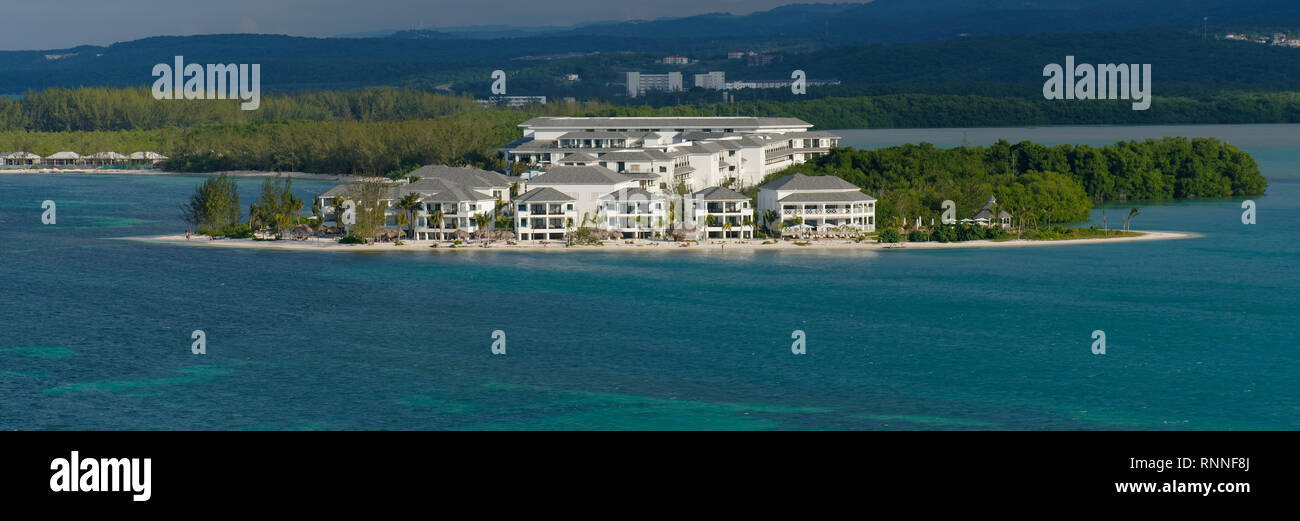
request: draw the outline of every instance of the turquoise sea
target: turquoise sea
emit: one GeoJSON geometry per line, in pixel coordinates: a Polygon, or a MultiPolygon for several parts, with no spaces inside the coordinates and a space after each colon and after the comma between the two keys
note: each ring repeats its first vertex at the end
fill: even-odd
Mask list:
{"type": "MultiPolygon", "coordinates": [[[[454,251],[351,253],[233,250],[149,244],[118,238],[182,232],[177,207],[203,178],[192,176],[69,175],[35,176],[0,175],[0,429],[1300,429],[1300,362],[1296,331],[1300,311],[1300,125],[1255,126],[1113,127],[843,131],[845,145],[869,147],[924,141],[946,146],[1026,139],[1049,143],[1105,144],[1124,139],[1180,135],[1217,136],[1255,155],[1271,184],[1258,198],[1258,225],[1241,225],[1240,199],[1143,203],[1135,228],[1199,232],[1204,238],[1174,241],[967,250],[863,252],[552,252],[454,251]],[[57,225],[41,225],[41,202],[58,202],[57,225]],[[190,354],[193,330],[206,332],[207,355],[190,354]],[[806,332],[807,355],[790,353],[794,330],[806,332]],[[1092,355],[1093,330],[1106,332],[1107,354],[1092,355]],[[496,329],[506,334],[506,355],[490,354],[496,329]]],[[[308,198],[331,183],[295,181],[300,197],[308,198]]],[[[240,180],[243,204],[253,201],[260,179],[240,180]]]]}

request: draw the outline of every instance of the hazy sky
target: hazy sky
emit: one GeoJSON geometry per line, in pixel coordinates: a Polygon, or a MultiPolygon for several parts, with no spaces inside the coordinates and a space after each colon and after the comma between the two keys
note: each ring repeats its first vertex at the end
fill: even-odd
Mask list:
{"type": "MultiPolygon", "coordinates": [[[[102,45],[150,36],[225,33],[268,33],[307,36],[323,36],[391,29],[430,28],[472,25],[570,25],[587,21],[646,19],[683,16],[712,12],[747,13],[793,3],[817,3],[817,0],[669,0],[618,2],[607,0],[153,0],[0,0],[0,50],[60,49],[85,44],[102,45]]],[[[826,2],[860,2],[868,0],[822,0],[826,2]]]]}

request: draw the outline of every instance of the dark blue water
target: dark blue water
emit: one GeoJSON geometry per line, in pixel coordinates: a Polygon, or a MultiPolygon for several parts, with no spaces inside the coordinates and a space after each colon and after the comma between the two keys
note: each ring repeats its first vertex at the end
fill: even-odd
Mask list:
{"type": "MultiPolygon", "coordinates": [[[[1300,426],[1300,379],[1296,335],[1300,278],[1292,268],[1300,254],[1300,144],[1260,138],[1254,127],[1198,127],[1256,154],[1270,179],[1269,194],[1258,198],[1258,225],[1241,225],[1239,199],[1143,205],[1136,228],[1198,231],[1204,238],[1173,241],[969,250],[865,252],[560,252],[450,251],[363,253],[229,250],[141,243],[118,238],[179,232],[177,206],[202,179],[188,176],[0,176],[0,429],[196,429],[815,428],[892,429],[1294,429],[1300,426]],[[41,200],[58,201],[58,225],[40,225],[41,200]],[[190,354],[191,331],[206,331],[208,355],[190,354]],[[792,330],[807,333],[807,356],[791,355],[792,330]],[[1093,330],[1107,332],[1107,355],[1091,354],[1093,330]],[[493,330],[506,332],[507,355],[492,356],[493,330]]],[[[1035,140],[1101,144],[1115,140],[1119,130],[1032,129],[1035,140]]],[[[845,132],[847,144],[880,146],[892,141],[845,132]]],[[[243,203],[252,202],[260,179],[240,180],[243,203]]],[[[324,189],[330,183],[296,181],[302,198],[324,189]]]]}

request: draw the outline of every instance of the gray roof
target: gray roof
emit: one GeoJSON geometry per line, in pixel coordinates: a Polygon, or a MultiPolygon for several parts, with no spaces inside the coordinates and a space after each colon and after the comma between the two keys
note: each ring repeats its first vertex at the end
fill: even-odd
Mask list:
{"type": "Polygon", "coordinates": [[[397,187],[393,191],[393,198],[398,199],[412,192],[419,193],[423,201],[444,203],[449,202],[474,201],[492,198],[463,185],[443,179],[434,178],[426,179],[422,178],[418,181],[397,187]]]}
{"type": "Polygon", "coordinates": [[[508,188],[512,182],[511,178],[499,173],[479,169],[462,167],[454,167],[443,165],[427,165],[410,172],[408,176],[418,176],[422,181],[426,179],[439,179],[462,187],[475,189],[492,188],[508,188]]]}
{"type": "Polygon", "coordinates": [[[665,198],[664,196],[655,194],[643,189],[637,188],[630,188],[626,189],[621,189],[601,197],[601,199],[612,199],[620,201],[625,201],[633,199],[646,201],[665,198]]]}
{"type": "MultiPolygon", "coordinates": [[[[605,153],[600,157],[600,161],[651,161],[656,159],[645,150],[623,150],[605,153]]],[[[668,159],[666,155],[658,159],[663,160],[668,159]]]]}
{"type": "Polygon", "coordinates": [[[796,173],[772,181],[761,186],[762,189],[779,190],[859,190],[860,188],[838,177],[832,176],[808,176],[800,173],[796,173]]]}
{"type": "Polygon", "coordinates": [[[617,139],[621,138],[626,139],[634,137],[638,137],[646,133],[619,132],[607,131],[595,131],[591,132],[581,131],[575,131],[563,134],[556,139],[617,139]]]}
{"type": "Polygon", "coordinates": [[[331,198],[345,195],[352,185],[348,184],[340,184],[332,187],[317,197],[322,198],[331,198]]]}
{"type": "Polygon", "coordinates": [[[586,128],[597,129],[626,128],[633,130],[640,128],[664,129],[687,128],[716,128],[720,129],[769,126],[782,127],[795,127],[799,126],[811,128],[811,124],[796,118],[752,117],[536,117],[523,122],[518,126],[528,128],[586,128]]]}
{"type": "MultiPolygon", "coordinates": [[[[992,217],[991,206],[997,204],[995,196],[991,195],[987,203],[980,208],[976,213],[972,215],[971,219],[988,219],[992,217]]],[[[999,209],[998,218],[1009,218],[1013,216],[1003,210],[999,209]]]]}
{"type": "Polygon", "coordinates": [[[532,179],[529,183],[535,185],[560,184],[614,184],[631,181],[629,177],[600,166],[554,166],[545,173],[532,179]]]}
{"type": "Polygon", "coordinates": [[[795,193],[778,200],[782,203],[810,203],[833,202],[859,202],[874,201],[877,200],[859,191],[845,191],[843,192],[817,192],[795,193]]]}
{"type": "Polygon", "coordinates": [[[801,132],[795,132],[783,134],[784,137],[789,137],[798,139],[811,138],[842,138],[838,135],[827,131],[805,131],[801,132]]]}
{"type": "Polygon", "coordinates": [[[544,187],[542,188],[533,188],[513,199],[513,203],[527,203],[534,202],[538,203],[547,202],[567,202],[576,200],[570,196],[552,188],[544,187]]]}
{"type": "Polygon", "coordinates": [[[567,162],[594,162],[597,160],[595,156],[584,152],[566,154],[560,161],[567,162]]]}
{"type": "Polygon", "coordinates": [[[694,197],[707,201],[736,201],[749,200],[748,196],[724,187],[710,187],[698,191],[693,194],[694,197]]]}
{"type": "Polygon", "coordinates": [[[516,152],[548,152],[557,150],[556,141],[552,140],[538,140],[531,137],[526,137],[512,142],[500,148],[499,150],[506,150],[516,152]]]}

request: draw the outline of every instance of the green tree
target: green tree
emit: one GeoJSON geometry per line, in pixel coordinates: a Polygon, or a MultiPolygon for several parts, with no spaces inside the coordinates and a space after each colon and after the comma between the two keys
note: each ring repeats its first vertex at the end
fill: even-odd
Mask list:
{"type": "Polygon", "coordinates": [[[210,177],[197,187],[194,193],[187,202],[181,205],[182,219],[187,223],[198,228],[201,233],[214,233],[239,223],[240,207],[236,181],[224,173],[214,178],[210,177]]]}

